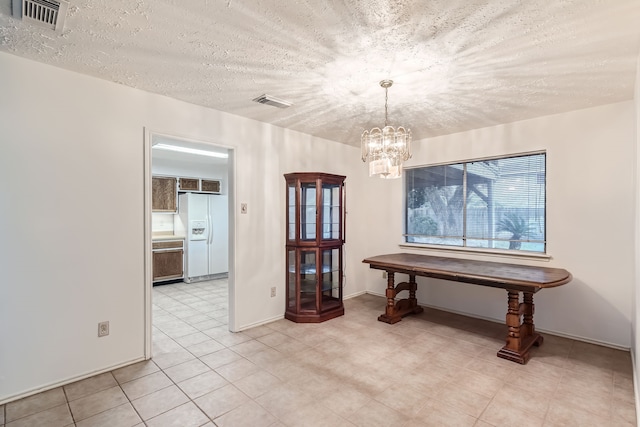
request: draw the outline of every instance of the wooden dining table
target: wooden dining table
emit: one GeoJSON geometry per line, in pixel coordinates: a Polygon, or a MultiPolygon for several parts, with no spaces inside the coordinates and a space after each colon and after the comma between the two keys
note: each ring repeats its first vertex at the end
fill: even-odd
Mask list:
{"type": "Polygon", "coordinates": [[[530,359],[530,347],[542,345],[543,336],[536,332],[533,317],[534,311],[533,294],[543,289],[564,285],[572,280],[572,274],[564,269],[443,257],[405,253],[396,253],[375,256],[362,260],[373,269],[384,270],[387,274],[386,304],[385,312],[378,317],[379,321],[391,324],[398,322],[406,315],[421,313],[424,309],[418,305],[416,295],[417,285],[415,276],[420,276],[505,289],[508,297],[508,307],[506,317],[506,323],[508,330],[505,346],[498,351],[497,356],[523,365],[530,359]],[[409,275],[409,281],[395,284],[395,276],[398,272],[409,275]],[[408,297],[396,300],[397,293],[408,290],[408,297]]]}

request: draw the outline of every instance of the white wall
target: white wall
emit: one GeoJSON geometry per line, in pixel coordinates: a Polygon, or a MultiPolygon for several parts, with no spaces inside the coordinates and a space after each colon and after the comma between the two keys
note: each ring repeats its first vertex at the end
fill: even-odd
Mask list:
{"type": "MultiPolygon", "coordinates": [[[[539,329],[623,347],[630,348],[635,259],[634,255],[635,163],[634,104],[630,101],[423,140],[415,143],[414,156],[407,165],[423,165],[542,150],[547,151],[547,228],[548,252],[553,258],[549,261],[531,261],[464,254],[465,258],[479,259],[565,268],[573,274],[574,280],[566,286],[537,292],[535,323],[539,329]]],[[[503,290],[429,279],[420,279],[431,284],[418,287],[418,302],[503,322],[507,307],[507,293],[503,290]]],[[[402,229],[402,182],[391,182],[377,192],[371,191],[375,199],[389,201],[390,209],[377,209],[372,223],[389,225],[377,229],[370,255],[398,252],[402,229]]],[[[371,292],[383,294],[385,284],[379,272],[372,272],[368,274],[371,292]]],[[[442,254],[434,250],[419,253],[442,254]]]]}
{"type": "MultiPolygon", "coordinates": [[[[0,53],[0,199],[2,203],[0,230],[0,402],[116,366],[144,358],[144,238],[143,129],[235,147],[237,203],[247,202],[250,213],[236,217],[236,325],[238,329],[284,315],[284,256],[284,172],[316,170],[347,175],[349,190],[355,196],[349,200],[349,224],[359,224],[367,206],[358,202],[366,172],[359,158],[359,149],[192,105],[0,53]],[[97,339],[97,323],[109,319],[112,333],[106,338],[97,339]],[[277,286],[278,298],[270,298],[270,286],[277,286]]],[[[360,265],[364,244],[354,232],[347,247],[346,270],[355,271],[360,265]]],[[[364,291],[364,283],[347,278],[346,295],[364,291]]]]}

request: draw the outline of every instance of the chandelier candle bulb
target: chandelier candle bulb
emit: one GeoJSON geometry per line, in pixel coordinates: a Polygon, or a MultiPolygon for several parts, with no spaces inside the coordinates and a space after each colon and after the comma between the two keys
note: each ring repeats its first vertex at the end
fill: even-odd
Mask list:
{"type": "Polygon", "coordinates": [[[397,129],[388,125],[388,88],[392,86],[393,80],[382,80],[379,85],[385,89],[385,125],[382,130],[376,127],[369,131],[365,130],[361,137],[361,142],[362,158],[363,162],[369,161],[369,176],[379,175],[381,178],[388,179],[399,178],[402,174],[402,163],[411,157],[411,130],[400,126],[397,129]]]}

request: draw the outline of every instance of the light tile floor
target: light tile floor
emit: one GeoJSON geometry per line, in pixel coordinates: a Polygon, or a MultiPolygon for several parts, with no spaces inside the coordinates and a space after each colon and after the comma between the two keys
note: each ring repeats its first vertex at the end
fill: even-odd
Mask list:
{"type": "Polygon", "coordinates": [[[541,347],[534,350],[530,362],[523,366],[497,358],[496,352],[503,344],[506,326],[434,310],[389,325],[376,321],[386,302],[380,297],[365,295],[345,301],[346,315],[320,324],[296,324],[284,319],[236,334],[227,332],[227,280],[154,287],[153,359],[0,406],[0,426],[110,426],[181,426],[263,427],[336,426],[365,427],[388,426],[617,426],[636,426],[630,353],[549,335],[541,347]]]}

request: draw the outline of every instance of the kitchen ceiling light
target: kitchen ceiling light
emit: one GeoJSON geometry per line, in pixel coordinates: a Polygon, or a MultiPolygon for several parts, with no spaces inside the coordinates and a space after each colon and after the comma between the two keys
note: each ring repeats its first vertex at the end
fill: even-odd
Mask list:
{"type": "Polygon", "coordinates": [[[410,129],[406,129],[400,125],[397,129],[388,125],[388,88],[392,86],[393,80],[382,80],[379,85],[385,89],[385,125],[383,129],[376,127],[369,131],[365,130],[361,137],[362,158],[363,162],[369,161],[369,176],[379,175],[381,178],[388,179],[399,178],[402,173],[402,163],[411,157],[411,142],[412,138],[410,129]]]}
{"type": "Polygon", "coordinates": [[[257,97],[252,100],[252,101],[263,104],[274,106],[280,108],[287,108],[293,105],[292,103],[275,97],[267,94],[262,95],[257,97]]]}
{"type": "Polygon", "coordinates": [[[166,144],[159,143],[153,146],[154,149],[158,149],[179,152],[192,154],[197,155],[213,157],[220,158],[228,158],[228,154],[226,153],[215,152],[203,150],[184,147],[166,144]]]}

